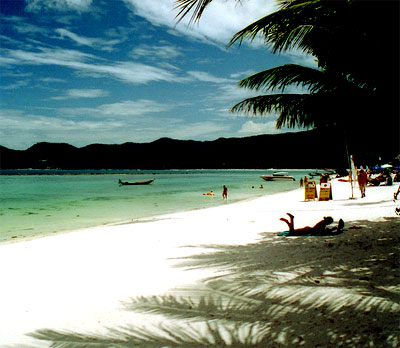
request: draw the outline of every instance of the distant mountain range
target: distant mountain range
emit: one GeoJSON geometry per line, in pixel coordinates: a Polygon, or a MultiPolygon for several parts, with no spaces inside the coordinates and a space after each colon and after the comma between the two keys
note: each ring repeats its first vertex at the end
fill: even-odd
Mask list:
{"type": "MultiPolygon", "coordinates": [[[[264,135],[240,138],[222,138],[212,141],[177,140],[168,138],[164,138],[148,143],[127,143],[116,145],[94,144],[79,148],[65,143],[38,143],[25,150],[12,150],[0,145],[0,169],[22,169],[26,168],[43,169],[47,168],[70,169],[150,169],[241,168],[348,168],[344,139],[326,130],[314,130],[304,132],[264,135]]],[[[382,161],[393,159],[397,154],[398,150],[392,141],[387,143],[366,141],[351,138],[348,142],[348,148],[357,163],[373,165],[377,163],[379,156],[382,161]]]]}

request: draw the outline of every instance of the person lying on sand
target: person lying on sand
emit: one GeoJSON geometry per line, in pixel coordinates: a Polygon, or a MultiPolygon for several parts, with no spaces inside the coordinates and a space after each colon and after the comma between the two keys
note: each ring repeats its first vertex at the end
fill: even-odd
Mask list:
{"type": "Polygon", "coordinates": [[[337,234],[342,232],[344,225],[344,220],[340,219],[337,227],[327,228],[333,221],[333,217],[325,217],[315,225],[312,227],[308,226],[298,229],[294,229],[294,216],[288,212],[287,214],[291,220],[289,221],[285,218],[281,218],[280,220],[285,222],[289,228],[289,236],[317,235],[337,234]]]}

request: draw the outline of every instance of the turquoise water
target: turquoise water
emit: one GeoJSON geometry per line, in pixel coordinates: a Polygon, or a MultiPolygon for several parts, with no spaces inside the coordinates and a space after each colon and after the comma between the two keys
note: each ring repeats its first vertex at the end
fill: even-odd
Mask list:
{"type": "Polygon", "coordinates": [[[210,207],[224,204],[222,197],[222,185],[228,186],[228,203],[235,202],[264,195],[291,190],[298,187],[298,179],[308,171],[291,170],[290,174],[296,177],[297,181],[286,181],[266,182],[259,177],[273,171],[259,170],[170,170],[168,171],[126,171],[118,173],[111,171],[98,172],[94,175],[87,172],[55,172],[62,175],[54,175],[54,172],[43,172],[25,171],[22,175],[0,175],[0,242],[107,224],[122,222],[174,212],[210,207]],[[143,186],[118,186],[118,179],[125,181],[140,181],[155,179],[152,184],[143,186]],[[215,192],[215,197],[206,196],[202,194],[211,190],[215,192]],[[258,189],[262,183],[265,189],[258,189]]]}

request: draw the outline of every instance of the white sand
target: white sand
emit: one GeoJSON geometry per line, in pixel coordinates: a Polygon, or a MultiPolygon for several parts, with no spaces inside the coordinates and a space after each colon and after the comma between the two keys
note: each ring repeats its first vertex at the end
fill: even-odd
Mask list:
{"type": "MultiPolygon", "coordinates": [[[[368,254],[374,255],[385,230],[376,232],[381,226],[398,232],[399,219],[394,212],[393,192],[397,189],[397,184],[391,187],[367,187],[367,198],[361,199],[358,189],[354,189],[354,196],[358,199],[350,200],[350,184],[333,181],[333,200],[328,202],[304,201],[304,193],[301,189],[248,201],[212,208],[163,216],[159,219],[114,226],[101,227],[0,245],[0,347],[30,345],[46,347],[50,344],[25,335],[39,329],[65,330],[86,333],[107,333],[107,328],[115,328],[128,325],[141,326],[156,319],[148,315],[125,310],[122,303],[138,296],[160,295],[184,286],[201,286],[203,279],[216,273],[215,269],[204,268],[189,270],[173,266],[180,263],[175,258],[205,252],[204,245],[216,244],[238,246],[258,242],[266,231],[272,237],[270,243],[286,242],[280,252],[280,263],[295,265],[301,255],[312,252],[318,264],[314,270],[322,268],[328,240],[330,257],[335,256],[334,262],[347,258],[347,267],[354,260],[354,268],[359,267],[360,258],[352,254],[351,249],[336,247],[339,243],[363,243],[368,246],[368,254]],[[296,227],[314,224],[324,216],[332,216],[336,223],[341,217],[347,225],[344,233],[334,237],[304,237],[292,238],[276,237],[276,232],[287,230],[285,224],[278,219],[288,211],[296,216],[296,227]],[[298,244],[297,253],[292,253],[291,243],[298,244]],[[318,265],[319,251],[321,255],[321,261],[318,265]],[[355,230],[349,227],[363,227],[355,230]]],[[[319,300],[328,292],[339,292],[342,298],[358,298],[352,287],[336,284],[328,274],[319,273],[317,283],[329,282],[329,287],[314,289],[313,296],[302,287],[297,292],[298,299],[305,303],[319,300]]],[[[368,279],[370,287],[384,286],[386,277],[393,277],[392,264],[383,263],[381,274],[375,271],[373,279],[368,279]]],[[[395,347],[400,332],[388,326],[399,324],[380,322],[384,329],[373,337],[385,335],[381,340],[395,347]]],[[[399,319],[400,307],[398,303],[385,299],[387,305],[384,309],[394,321],[399,319]]],[[[303,338],[289,344],[286,335],[274,333],[273,340],[285,346],[296,346],[303,338]]],[[[386,252],[398,260],[399,245],[395,244],[386,252]]],[[[326,330],[327,323],[312,323],[317,336],[319,331],[326,330]]],[[[388,283],[392,284],[389,290],[400,298],[400,288],[393,285],[393,279],[387,279],[388,283]]],[[[342,343],[336,332],[331,338],[332,346],[342,343]]],[[[265,253],[262,257],[263,262],[272,261],[274,255],[265,253]]],[[[314,342],[307,335],[306,346],[315,346],[314,342]]],[[[360,326],[360,316],[354,318],[354,327],[360,326]]],[[[292,277],[287,271],[283,277],[286,281],[292,277]]],[[[264,268],[258,265],[257,274],[262,274],[264,268]]],[[[308,263],[308,272],[313,270],[313,263],[308,263]]],[[[347,318],[346,326],[351,326],[352,322],[347,318]]],[[[358,307],[361,302],[349,302],[358,307]]],[[[367,298],[383,298],[376,295],[367,298]]]]}

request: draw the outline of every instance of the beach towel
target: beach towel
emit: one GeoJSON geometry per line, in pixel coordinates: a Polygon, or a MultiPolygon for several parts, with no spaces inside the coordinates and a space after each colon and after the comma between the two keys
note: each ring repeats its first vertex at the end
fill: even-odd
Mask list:
{"type": "Polygon", "coordinates": [[[289,231],[287,231],[281,232],[277,234],[278,236],[291,237],[298,237],[317,236],[328,236],[337,235],[343,233],[343,230],[338,230],[332,231],[329,230],[325,231],[317,233],[312,233],[297,235],[291,235],[289,231]]]}

